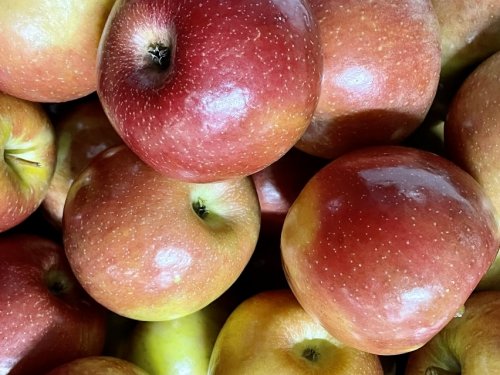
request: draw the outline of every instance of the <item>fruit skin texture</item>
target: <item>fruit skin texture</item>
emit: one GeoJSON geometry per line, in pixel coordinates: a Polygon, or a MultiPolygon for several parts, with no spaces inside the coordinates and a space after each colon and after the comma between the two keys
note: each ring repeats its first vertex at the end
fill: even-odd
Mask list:
{"type": "Polygon", "coordinates": [[[110,148],[97,156],[74,182],[68,194],[63,217],[63,237],[66,253],[75,275],[90,295],[113,312],[137,320],[156,321],[174,319],[197,311],[216,299],[236,280],[252,255],[260,229],[260,215],[258,197],[249,177],[208,184],[193,184],[167,178],[147,166],[125,145],[110,148]]]}
{"type": "Polygon", "coordinates": [[[285,220],[281,241],[284,269],[291,287],[304,309],[317,318],[332,335],[347,345],[376,354],[399,354],[413,350],[423,345],[450,321],[473,290],[494,259],[500,242],[499,232],[490,201],[473,178],[448,160],[428,152],[397,146],[379,146],[351,152],[331,162],[310,180],[292,206],[285,220]]]}
{"type": "MultiPolygon", "coordinates": [[[[497,52],[476,68],[467,78],[461,86],[450,105],[444,128],[444,135],[445,149],[448,156],[477,180],[491,200],[495,208],[497,222],[500,226],[500,84],[500,52],[497,52]]],[[[500,289],[500,258],[498,258],[481,281],[478,288],[483,289],[500,289]]]]}
{"type": "Polygon", "coordinates": [[[0,324],[0,372],[15,375],[40,373],[61,364],[79,357],[99,354],[103,348],[105,335],[105,312],[81,289],[73,275],[60,245],[42,237],[26,235],[3,236],[0,240],[0,324]]]}
{"type": "Polygon", "coordinates": [[[472,294],[465,304],[465,310],[463,316],[455,318],[429,342],[425,346],[410,354],[406,368],[405,375],[427,375],[426,368],[433,367],[458,374],[478,374],[491,375],[500,373],[500,362],[498,358],[498,349],[500,345],[500,291],[487,291],[472,294]]]}
{"type": "Polygon", "coordinates": [[[304,0],[280,1],[260,1],[235,0],[220,2],[209,0],[187,0],[176,2],[164,0],[131,1],[118,0],[108,21],[100,44],[98,71],[98,93],[107,115],[127,145],[149,165],[169,177],[192,182],[209,182],[250,175],[272,163],[292,147],[304,132],[310,121],[319,96],[321,68],[321,53],[316,25],[304,0]],[[149,49],[160,43],[170,51],[161,65],[153,61],[149,49]]]}
{"type": "Polygon", "coordinates": [[[311,124],[297,144],[298,148],[313,155],[333,159],[349,151],[366,146],[398,143],[411,134],[423,121],[430,107],[437,89],[440,67],[439,25],[429,0],[380,1],[348,0],[311,0],[311,8],[318,24],[323,52],[323,70],[320,99],[311,124]]]}
{"type": "Polygon", "coordinates": [[[0,153],[4,156],[0,165],[0,232],[10,229],[23,221],[39,207],[47,192],[54,169],[56,157],[54,130],[47,116],[39,104],[22,100],[0,92],[0,153]]]}
{"type": "Polygon", "coordinates": [[[75,0],[3,0],[0,12],[0,90],[17,97],[36,102],[61,102],[80,98],[96,90],[97,80],[95,72],[98,45],[105,22],[115,0],[89,0],[85,1],[75,0]]]}
{"type": "Polygon", "coordinates": [[[54,124],[57,141],[57,161],[52,179],[43,203],[44,211],[52,224],[59,228],[61,227],[64,204],[70,187],[74,180],[97,154],[110,147],[122,144],[121,138],[117,135],[105,114],[97,97],[92,97],[77,104],[71,110],[54,124]]]}
{"type": "Polygon", "coordinates": [[[149,375],[137,366],[125,360],[108,356],[91,356],[89,357],[81,358],[67,363],[56,368],[48,372],[46,375],[93,375],[97,374],[116,375],[149,375]]]}
{"type": "Polygon", "coordinates": [[[289,289],[265,291],[246,299],[232,312],[218,336],[211,357],[208,375],[248,374],[257,375],[274,374],[304,375],[308,374],[341,375],[361,374],[370,375],[382,375],[383,371],[379,360],[376,356],[347,347],[336,340],[320,325],[302,309],[289,289]]]}

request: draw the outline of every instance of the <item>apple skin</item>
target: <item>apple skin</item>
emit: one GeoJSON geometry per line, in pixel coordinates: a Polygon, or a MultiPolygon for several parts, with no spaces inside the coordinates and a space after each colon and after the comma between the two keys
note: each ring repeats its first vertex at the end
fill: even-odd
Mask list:
{"type": "Polygon", "coordinates": [[[105,310],[94,301],[83,291],[72,273],[60,244],[39,236],[18,234],[8,236],[4,234],[0,238],[0,331],[0,370],[2,374],[16,375],[41,373],[61,364],[79,357],[99,354],[102,350],[105,338],[105,310]]]}
{"type": "Polygon", "coordinates": [[[163,0],[127,1],[117,0],[107,23],[99,47],[98,80],[98,93],[106,113],[124,141],[147,164],[169,177],[192,182],[211,182],[250,175],[272,163],[288,151],[302,135],[309,124],[319,97],[321,69],[321,52],[316,25],[305,0],[249,2],[245,0],[232,0],[224,2],[201,0],[174,2],[163,0]],[[153,58],[153,47],[158,46],[166,57],[162,60],[153,58]]]}
{"type": "Polygon", "coordinates": [[[90,356],[83,358],[77,359],[62,365],[46,373],[45,375],[91,375],[95,374],[118,375],[148,375],[147,373],[137,366],[125,360],[109,356],[90,356]]]}
{"type": "Polygon", "coordinates": [[[127,340],[126,354],[122,357],[137,365],[150,374],[163,375],[185,374],[196,375],[207,375],[210,356],[217,336],[230,311],[228,302],[218,299],[204,308],[193,313],[177,319],[157,322],[139,322],[131,336],[127,340]]]}
{"type": "Polygon", "coordinates": [[[77,278],[90,295],[111,311],[132,319],[150,321],[170,320],[192,313],[206,306],[226,291],[242,272],[253,252],[258,238],[260,226],[260,214],[257,194],[249,177],[205,184],[188,183],[163,176],[144,163],[126,145],[111,148],[97,155],[74,182],[68,194],[63,217],[63,239],[67,256],[77,278]]]}
{"type": "Polygon", "coordinates": [[[64,205],[70,187],[74,180],[95,156],[106,149],[123,143],[106,116],[99,101],[97,96],[91,96],[87,100],[79,102],[66,114],[58,121],[54,123],[57,146],[57,159],[54,174],[42,205],[50,221],[57,227],[61,228],[64,205]]]}
{"type": "Polygon", "coordinates": [[[359,351],[341,344],[334,338],[317,322],[302,309],[289,289],[263,291],[251,297],[240,304],[231,314],[223,326],[217,338],[210,362],[208,375],[253,374],[295,374],[299,375],[314,374],[336,375],[367,374],[383,374],[381,364],[377,356],[359,351]]]}
{"type": "Polygon", "coordinates": [[[412,351],[423,345],[450,321],[471,293],[494,259],[500,242],[499,229],[494,217],[492,204],[479,185],[471,176],[445,158],[425,151],[398,146],[379,146],[351,152],[331,162],[310,180],[290,209],[283,227],[281,246],[285,274],[294,293],[304,309],[317,318],[332,335],[345,344],[375,354],[394,355],[412,351]]]}
{"type": "Polygon", "coordinates": [[[468,69],[478,64],[496,52],[500,50],[500,2],[493,0],[472,1],[468,0],[432,0],[432,4],[439,21],[441,38],[441,79],[447,82],[457,79],[468,69]]]}
{"type": "Polygon", "coordinates": [[[258,195],[261,212],[261,232],[279,237],[285,217],[291,205],[298,195],[308,180],[322,167],[327,164],[327,160],[315,157],[301,151],[294,147],[279,159],[267,167],[251,175],[253,181],[258,195]]]}
{"type": "MultiPolygon", "coordinates": [[[[449,109],[444,128],[444,140],[446,153],[453,161],[469,173],[477,180],[491,200],[495,208],[497,222],[500,226],[500,146],[500,105],[500,52],[497,52],[482,63],[467,77],[454,97],[449,109]]],[[[484,277],[478,287],[480,289],[493,289],[500,290],[500,258],[498,258],[484,277]]]]}
{"type": "Polygon", "coordinates": [[[367,146],[399,143],[412,133],[423,121],[430,107],[436,92],[439,79],[440,65],[439,25],[430,0],[378,1],[350,0],[310,0],[311,8],[318,23],[323,51],[323,72],[320,98],[311,124],[296,146],[300,149],[313,155],[333,159],[351,150],[367,146]]]}
{"type": "Polygon", "coordinates": [[[447,374],[500,374],[500,363],[498,355],[498,349],[500,345],[500,291],[486,291],[472,294],[465,304],[464,314],[460,317],[455,318],[429,342],[425,346],[409,354],[405,375],[426,375],[429,368],[434,368],[434,375],[447,374]]]}
{"type": "Polygon", "coordinates": [[[0,91],[34,102],[60,102],[72,100],[82,97],[96,90],[97,85],[96,68],[97,51],[100,37],[114,0],[89,0],[85,1],[75,0],[3,0],[0,12],[0,91]]]}
{"type": "Polygon", "coordinates": [[[54,130],[46,114],[39,104],[22,100],[0,92],[0,152],[3,156],[0,166],[0,232],[3,232],[19,224],[34,212],[41,204],[47,192],[54,170],[56,158],[56,151],[54,130]]]}

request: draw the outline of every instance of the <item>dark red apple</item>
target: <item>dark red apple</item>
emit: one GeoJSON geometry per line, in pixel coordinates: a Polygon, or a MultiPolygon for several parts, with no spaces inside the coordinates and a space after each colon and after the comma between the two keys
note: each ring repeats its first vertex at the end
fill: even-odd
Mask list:
{"type": "Polygon", "coordinates": [[[150,321],[169,320],[190,314],[206,306],[226,291],[242,272],[254,250],[260,230],[260,212],[257,194],[249,177],[204,184],[190,183],[168,178],[152,169],[125,146],[121,145],[109,149],[96,156],[71,186],[65,205],[63,219],[63,237],[66,253],[75,275],[88,293],[109,310],[132,319],[150,321]]]}
{"type": "Polygon", "coordinates": [[[61,364],[79,357],[99,354],[103,348],[105,336],[105,310],[91,299],[78,284],[68,264],[62,247],[55,242],[38,236],[18,234],[0,237],[0,373],[12,375],[39,374],[61,364]]]}
{"type": "Polygon", "coordinates": [[[290,286],[305,310],[318,319],[332,335],[347,345],[376,354],[399,354],[413,350],[423,345],[450,321],[467,299],[494,259],[500,244],[500,232],[494,217],[492,204],[478,183],[468,174],[447,159],[425,151],[398,146],[379,146],[351,152],[331,162],[310,180],[290,209],[284,224],[281,244],[284,267],[290,286]]]}
{"type": "Polygon", "coordinates": [[[319,27],[324,56],[320,99],[310,126],[297,144],[298,148],[311,154],[333,159],[346,152],[363,146],[399,143],[412,133],[423,121],[432,103],[438,84],[440,68],[440,42],[439,25],[430,0],[378,0],[374,1],[356,0],[311,0],[310,4],[319,27]]]}
{"type": "Polygon", "coordinates": [[[106,25],[100,45],[98,72],[98,93],[110,120],[129,147],[146,163],[169,177],[194,182],[208,182],[250,175],[272,163],[292,147],[308,126],[317,103],[320,89],[321,53],[317,29],[306,0],[231,0],[227,1],[195,0],[176,2],[165,0],[148,0],[140,1],[118,0],[106,25]]]}

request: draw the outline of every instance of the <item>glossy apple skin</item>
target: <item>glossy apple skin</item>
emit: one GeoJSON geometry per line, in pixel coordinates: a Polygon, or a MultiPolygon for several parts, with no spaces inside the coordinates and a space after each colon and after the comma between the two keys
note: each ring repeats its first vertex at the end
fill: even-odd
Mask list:
{"type": "Polygon", "coordinates": [[[57,147],[57,159],[53,177],[43,203],[43,207],[50,221],[57,227],[61,227],[64,204],[70,187],[74,180],[97,154],[113,146],[120,145],[122,141],[107,118],[97,97],[93,96],[86,100],[77,103],[59,120],[54,124],[57,147]]]}
{"type": "Polygon", "coordinates": [[[38,208],[46,195],[55,166],[56,156],[55,136],[53,127],[42,107],[38,104],[19,99],[0,92],[0,152],[3,156],[0,165],[0,232],[6,231],[22,222],[38,208]]]}
{"type": "Polygon", "coordinates": [[[0,12],[0,90],[14,96],[36,102],[60,102],[72,100],[82,97],[96,90],[97,84],[96,71],[96,59],[99,40],[107,17],[115,0],[89,0],[84,2],[77,0],[20,0],[3,0],[0,12]]]}
{"type": "Polygon", "coordinates": [[[66,362],[83,356],[99,354],[103,347],[105,335],[105,310],[94,302],[79,286],[68,265],[62,247],[57,243],[39,236],[18,234],[0,237],[0,330],[0,371],[11,375],[40,373],[66,362]]]}
{"type": "Polygon", "coordinates": [[[493,0],[470,1],[466,0],[432,0],[433,7],[437,15],[440,25],[442,65],[442,79],[448,81],[460,75],[464,70],[481,62],[500,49],[500,2],[493,0]]]}
{"type": "Polygon", "coordinates": [[[46,375],[90,375],[95,374],[118,375],[149,375],[139,367],[125,360],[108,356],[91,356],[74,360],[49,371],[46,375]]]}
{"type": "Polygon", "coordinates": [[[74,182],[69,192],[63,215],[63,237],[66,253],[77,278],[90,295],[113,312],[137,320],[155,321],[174,319],[197,311],[219,297],[239,276],[252,254],[256,244],[260,227],[260,215],[258,198],[250,178],[237,179],[207,184],[194,184],[171,179],[160,174],[141,161],[130,149],[123,145],[106,150],[97,156],[74,182]],[[200,201],[205,206],[206,214],[200,217],[194,208],[200,201]]]}
{"type": "Polygon", "coordinates": [[[261,211],[261,231],[279,238],[285,217],[291,205],[307,182],[320,168],[327,164],[327,160],[315,157],[301,151],[294,147],[278,160],[262,170],[251,175],[251,177],[255,185],[259,200],[261,211]]]}
{"type": "Polygon", "coordinates": [[[351,152],[333,161],[314,176],[308,183],[290,209],[284,223],[281,244],[284,267],[290,286],[305,310],[317,318],[333,336],[346,344],[371,353],[391,355],[411,351],[423,345],[450,321],[473,290],[494,259],[500,242],[499,230],[494,218],[492,204],[473,178],[448,160],[428,152],[397,146],[379,146],[351,152]]]}
{"type": "Polygon", "coordinates": [[[118,0],[107,23],[100,46],[98,73],[98,93],[109,118],[128,146],[148,164],[169,177],[192,182],[209,182],[250,175],[272,163],[292,147],[304,132],[310,121],[319,96],[321,68],[321,53],[316,25],[304,0],[249,2],[245,0],[231,0],[227,2],[208,0],[190,0],[175,2],[164,0],[129,1],[118,0]],[[156,43],[171,46],[171,60],[165,70],[158,72],[149,59],[148,47],[156,43]]]}
{"type": "Polygon", "coordinates": [[[464,314],[460,317],[455,318],[429,342],[425,346],[410,354],[406,368],[405,375],[424,375],[427,368],[433,367],[459,374],[500,374],[500,362],[498,356],[498,349],[500,345],[500,291],[487,291],[475,293],[466,301],[464,314]]]}
{"type": "Polygon", "coordinates": [[[251,375],[277,374],[304,375],[309,374],[342,375],[361,374],[382,375],[383,371],[378,357],[343,345],[334,338],[316,321],[304,311],[289,289],[263,291],[242,302],[231,314],[223,326],[217,338],[210,362],[208,375],[253,374],[251,375]]]}
{"type": "Polygon", "coordinates": [[[399,143],[413,132],[422,122],[430,107],[437,89],[440,69],[439,25],[429,0],[381,1],[347,0],[310,0],[311,8],[318,23],[323,51],[323,72],[320,98],[311,124],[297,144],[298,148],[314,155],[332,159],[348,151],[366,146],[399,143]]]}
{"type": "MultiPolygon", "coordinates": [[[[500,51],[486,60],[471,73],[460,87],[450,106],[444,128],[444,142],[447,155],[475,178],[492,201],[495,208],[497,222],[500,223],[500,146],[499,142],[500,124],[500,65],[500,51]]],[[[479,289],[500,289],[500,257],[485,276],[479,285],[479,289]]]]}

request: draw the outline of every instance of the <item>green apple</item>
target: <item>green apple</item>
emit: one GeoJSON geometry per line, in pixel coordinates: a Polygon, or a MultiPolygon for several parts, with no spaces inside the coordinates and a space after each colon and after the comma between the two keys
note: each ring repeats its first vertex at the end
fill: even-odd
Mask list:
{"type": "Polygon", "coordinates": [[[129,340],[129,347],[124,358],[136,364],[151,374],[162,375],[206,375],[207,373],[210,356],[219,331],[228,315],[229,309],[221,303],[219,299],[206,307],[186,316],[172,320],[155,322],[139,322],[129,340]]]}
{"type": "Polygon", "coordinates": [[[54,169],[56,157],[55,135],[51,122],[42,108],[39,104],[23,100],[0,92],[0,152],[3,156],[0,162],[0,232],[10,229],[23,221],[37,209],[46,195],[54,169]]]}
{"type": "Polygon", "coordinates": [[[500,374],[500,359],[499,355],[500,341],[500,291],[486,291],[472,294],[466,302],[463,316],[455,318],[429,342],[425,346],[410,354],[406,368],[406,375],[451,375],[455,374],[484,375],[500,374]]]}
{"type": "Polygon", "coordinates": [[[339,375],[363,374],[367,375],[384,374],[378,356],[347,347],[335,339],[315,320],[303,310],[289,289],[263,291],[242,302],[231,314],[223,326],[217,338],[210,360],[208,375],[267,375],[271,374],[304,375],[310,374],[339,375]]]}

